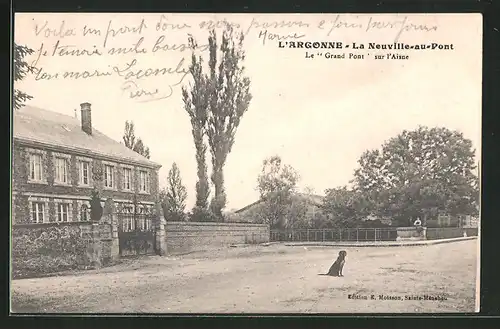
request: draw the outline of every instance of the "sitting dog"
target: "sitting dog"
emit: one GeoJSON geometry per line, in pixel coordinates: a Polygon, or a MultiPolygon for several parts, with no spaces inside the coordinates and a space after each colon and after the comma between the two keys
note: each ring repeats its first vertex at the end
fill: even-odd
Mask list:
{"type": "Polygon", "coordinates": [[[318,274],[321,275],[326,275],[331,276],[342,277],[343,275],[343,268],[345,264],[345,261],[347,253],[346,251],[342,250],[341,252],[340,250],[338,257],[334,263],[333,263],[328,272],[329,273],[323,274],[318,274]]]}

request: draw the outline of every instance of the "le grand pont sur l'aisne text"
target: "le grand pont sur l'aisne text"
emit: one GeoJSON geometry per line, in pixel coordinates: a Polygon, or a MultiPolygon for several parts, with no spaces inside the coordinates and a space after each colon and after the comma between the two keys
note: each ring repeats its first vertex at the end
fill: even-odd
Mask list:
{"type": "Polygon", "coordinates": [[[396,42],[388,44],[372,43],[362,44],[364,43],[354,43],[331,42],[289,41],[278,41],[278,48],[291,48],[314,49],[364,49],[387,50],[454,50],[454,44],[427,43],[413,44],[402,43],[396,42]]]}

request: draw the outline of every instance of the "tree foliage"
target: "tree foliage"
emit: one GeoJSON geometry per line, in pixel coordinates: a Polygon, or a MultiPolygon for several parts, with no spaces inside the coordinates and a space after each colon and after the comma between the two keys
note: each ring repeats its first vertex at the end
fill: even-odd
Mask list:
{"type": "Polygon", "coordinates": [[[135,132],[135,126],[133,122],[126,121],[125,124],[123,139],[125,146],[139,154],[149,159],[150,157],[150,153],[149,148],[145,146],[140,137],[136,139],[135,132]]]}
{"type": "MultiPolygon", "coordinates": [[[[34,68],[23,59],[28,55],[33,54],[34,50],[24,46],[14,43],[14,73],[13,71],[14,78],[14,82],[22,81],[27,74],[32,72],[34,68]]],[[[18,89],[14,89],[13,101],[13,105],[14,109],[18,109],[22,107],[26,101],[32,99],[32,96],[25,93],[18,89]]]]}
{"type": "MultiPolygon", "coordinates": [[[[192,134],[196,152],[197,171],[196,198],[194,213],[198,214],[206,212],[208,208],[208,201],[210,190],[206,160],[207,147],[204,140],[206,123],[208,114],[208,106],[207,85],[206,78],[202,73],[203,57],[195,55],[195,50],[198,48],[195,40],[190,35],[189,40],[189,45],[192,51],[191,60],[189,67],[189,71],[193,79],[189,86],[190,93],[186,87],[182,87],[182,96],[185,110],[189,115],[192,128],[192,134]]],[[[199,217],[197,214],[195,217],[199,217]]]]}
{"type": "Polygon", "coordinates": [[[347,228],[356,227],[360,225],[361,221],[368,213],[362,195],[357,191],[349,189],[345,186],[338,188],[327,189],[322,207],[324,214],[328,216],[328,223],[326,226],[334,228],[347,228]]]}
{"type": "Polygon", "coordinates": [[[284,225],[283,226],[288,229],[307,228],[311,226],[310,218],[308,218],[307,214],[308,208],[310,204],[306,198],[298,196],[292,194],[291,198],[289,203],[287,203],[285,209],[286,209],[284,225]]]}
{"type": "Polygon", "coordinates": [[[90,207],[91,207],[90,212],[91,221],[100,221],[103,214],[103,207],[102,207],[100,195],[98,191],[94,189],[91,194],[90,207]]]}
{"type": "Polygon", "coordinates": [[[197,46],[192,37],[188,38],[193,54],[189,70],[194,81],[190,93],[183,88],[183,97],[186,110],[190,116],[197,155],[199,183],[197,187],[201,208],[205,195],[208,199],[208,184],[205,180],[206,167],[205,162],[205,147],[202,135],[207,135],[212,161],[212,172],[211,179],[215,192],[210,205],[211,210],[218,218],[223,218],[222,211],[226,204],[226,194],[224,188],[224,180],[223,169],[234,142],[236,131],[243,115],[247,110],[251,99],[249,78],[244,76],[244,68],[242,64],[245,58],[243,47],[243,33],[235,33],[230,25],[226,25],[219,46],[215,30],[210,31],[208,40],[209,46],[209,52],[208,71],[204,72],[202,57],[196,57],[194,53],[197,46]]]}
{"type": "Polygon", "coordinates": [[[258,179],[258,188],[262,202],[262,213],[261,217],[273,228],[278,227],[284,227],[288,224],[286,220],[291,213],[295,212],[296,214],[301,213],[297,205],[293,205],[297,208],[291,210],[293,198],[292,197],[296,189],[296,186],[299,179],[299,175],[294,168],[283,163],[280,157],[276,155],[264,160],[262,169],[258,179]]]}
{"type": "Polygon", "coordinates": [[[207,82],[209,99],[208,104],[209,108],[207,126],[207,131],[212,159],[212,174],[211,179],[215,189],[215,194],[211,202],[212,211],[218,216],[222,216],[222,210],[226,204],[226,197],[224,186],[223,168],[234,143],[236,131],[243,115],[247,111],[252,97],[249,90],[250,86],[250,79],[244,76],[244,68],[242,64],[245,58],[245,54],[243,50],[243,33],[234,34],[231,26],[227,25],[222,34],[222,39],[219,48],[216,32],[212,30],[209,37],[209,74],[206,78],[207,82]]]}
{"type": "Polygon", "coordinates": [[[464,138],[462,133],[444,128],[434,128],[420,127],[413,131],[405,131],[384,143],[381,150],[372,150],[364,152],[359,160],[359,167],[355,172],[354,184],[357,191],[362,194],[372,212],[380,216],[390,216],[404,224],[408,224],[408,219],[417,217],[426,218],[435,216],[438,211],[443,211],[451,215],[477,215],[478,196],[478,178],[475,174],[474,152],[471,140],[464,138]]]}
{"type": "Polygon", "coordinates": [[[134,151],[139,154],[140,154],[149,159],[150,157],[150,153],[149,148],[144,145],[143,141],[139,138],[138,139],[133,148],[131,149],[134,151]]]}
{"type": "Polygon", "coordinates": [[[160,196],[161,203],[166,220],[173,221],[183,221],[186,219],[185,212],[187,193],[186,187],[183,185],[180,174],[180,171],[176,163],[174,162],[169,172],[167,182],[167,187],[162,192],[160,196]]]}

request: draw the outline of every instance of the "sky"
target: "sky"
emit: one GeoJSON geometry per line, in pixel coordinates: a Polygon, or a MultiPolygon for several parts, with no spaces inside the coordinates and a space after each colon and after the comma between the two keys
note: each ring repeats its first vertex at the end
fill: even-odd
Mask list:
{"type": "MultiPolygon", "coordinates": [[[[29,75],[14,87],[34,96],[27,104],[73,116],[80,113],[80,102],[92,103],[92,121],[94,128],[121,142],[125,120],[133,120],[137,134],[151,150],[151,160],[161,164],[160,185],[164,187],[171,164],[176,161],[188,191],[187,207],[192,207],[195,201],[196,163],[190,122],[181,97],[181,86],[189,86],[190,78],[183,73],[190,61],[190,52],[185,47],[189,33],[202,45],[207,43],[208,30],[203,22],[226,20],[244,33],[245,71],[251,82],[252,101],[237,130],[234,145],[224,169],[228,203],[226,209],[238,209],[258,199],[257,180],[264,159],[277,154],[300,173],[299,189],[311,188],[318,194],[323,194],[325,189],[347,184],[352,178],[360,155],[367,149],[379,148],[383,142],[406,129],[413,129],[421,125],[432,127],[441,126],[460,131],[472,141],[479,159],[481,144],[481,99],[482,23],[480,14],[406,15],[345,15],[323,14],[308,15],[208,14],[37,14],[22,13],[15,16],[15,42],[33,48],[36,52],[28,58],[38,69],[38,76],[29,75]],[[410,50],[328,49],[319,52],[364,54],[364,59],[327,59],[321,56],[306,59],[306,52],[318,54],[316,50],[279,48],[277,36],[283,41],[333,41],[345,44],[391,43],[398,42],[411,44],[432,43],[453,45],[453,50],[410,50]],[[172,74],[138,77],[137,70],[168,68],[172,74]],[[111,75],[75,79],[63,74],[69,72],[93,73],[97,70],[111,75]],[[409,60],[376,60],[373,55],[389,53],[409,55],[409,60]],[[131,98],[131,93],[140,90],[157,91],[156,95],[131,98]],[[98,51],[101,55],[68,55],[72,51],[98,51]],[[138,43],[137,47],[126,54],[117,54],[119,48],[129,49],[138,43]]],[[[200,52],[205,59],[208,52],[200,52]]]]}

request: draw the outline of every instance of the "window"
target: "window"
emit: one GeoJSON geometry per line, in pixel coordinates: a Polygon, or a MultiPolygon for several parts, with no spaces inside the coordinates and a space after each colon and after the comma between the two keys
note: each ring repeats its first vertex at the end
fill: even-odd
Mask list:
{"type": "Polygon", "coordinates": [[[146,171],[140,171],[140,192],[149,193],[150,187],[149,173],[146,171]]]}
{"type": "Polygon", "coordinates": [[[57,217],[56,217],[58,222],[68,222],[69,220],[69,204],[65,203],[61,203],[57,205],[57,217]]]}
{"type": "Polygon", "coordinates": [[[89,185],[90,169],[90,167],[89,162],[83,161],[81,161],[80,164],[80,171],[79,169],[80,175],[80,185],[89,185]]]}
{"type": "Polygon", "coordinates": [[[69,181],[69,164],[68,159],[64,158],[55,158],[55,182],[60,183],[68,183],[69,181]]]}
{"type": "Polygon", "coordinates": [[[133,216],[126,216],[128,217],[124,218],[122,230],[125,232],[135,231],[135,220],[133,216]]]}
{"type": "Polygon", "coordinates": [[[104,178],[104,183],[105,187],[112,188],[114,183],[114,170],[113,166],[107,165],[105,165],[104,178]]]}
{"type": "Polygon", "coordinates": [[[37,181],[41,181],[43,176],[42,173],[43,173],[42,160],[42,155],[38,154],[30,154],[30,179],[33,180],[37,181]]]}
{"type": "Polygon", "coordinates": [[[131,185],[132,177],[132,170],[129,168],[123,168],[123,189],[126,190],[131,190],[132,184],[131,185]]]}
{"type": "Polygon", "coordinates": [[[43,223],[44,221],[45,207],[45,203],[43,202],[32,202],[32,222],[37,223],[43,223]]]}
{"type": "Polygon", "coordinates": [[[81,207],[80,212],[80,220],[83,221],[88,221],[90,218],[89,206],[85,204],[84,203],[81,207]]]}
{"type": "Polygon", "coordinates": [[[151,219],[146,217],[141,217],[139,221],[139,226],[141,231],[149,231],[151,226],[151,222],[150,224],[151,219]]]}

